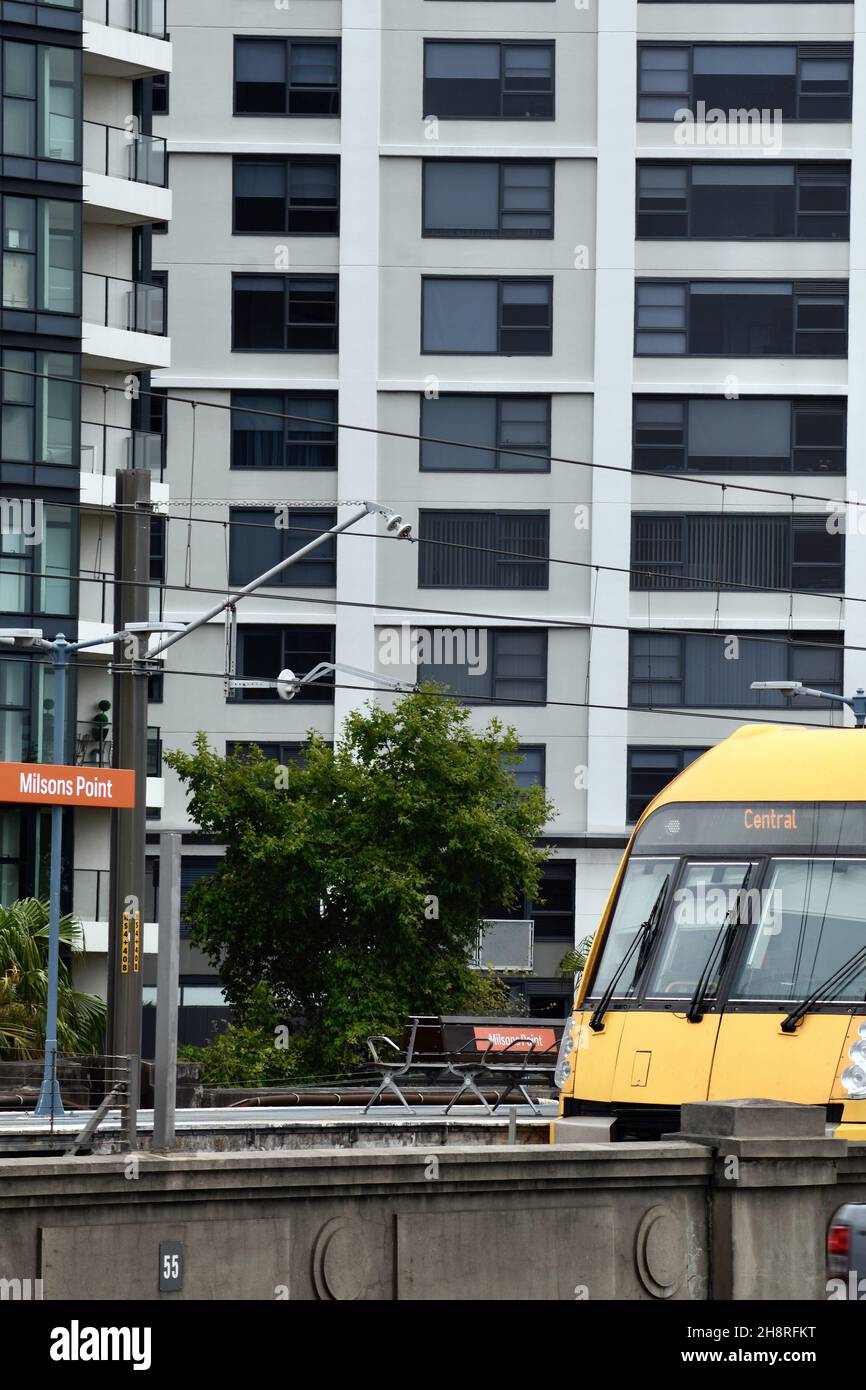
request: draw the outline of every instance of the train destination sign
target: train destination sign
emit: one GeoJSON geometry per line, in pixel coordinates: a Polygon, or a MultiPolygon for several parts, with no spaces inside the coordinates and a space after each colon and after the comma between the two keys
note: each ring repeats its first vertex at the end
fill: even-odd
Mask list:
{"type": "Polygon", "coordinates": [[[98,769],[70,766],[27,763],[0,763],[0,802],[42,805],[64,805],[110,809],[129,809],[135,806],[135,771],[123,769],[98,769]]]}
{"type": "Polygon", "coordinates": [[[866,852],[866,802],[789,802],[697,803],[676,803],[663,806],[649,816],[636,837],[635,852],[713,852],[749,850],[760,852],[854,853],[862,855],[866,852]]]}

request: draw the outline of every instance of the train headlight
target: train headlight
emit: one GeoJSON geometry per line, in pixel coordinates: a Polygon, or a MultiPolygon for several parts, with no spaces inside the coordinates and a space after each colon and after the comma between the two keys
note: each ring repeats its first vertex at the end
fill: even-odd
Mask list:
{"type": "Polygon", "coordinates": [[[844,1069],[841,1074],[840,1081],[843,1088],[852,1099],[866,1099],[866,1068],[860,1065],[855,1064],[844,1069]]]}
{"type": "Polygon", "coordinates": [[[848,1053],[849,1058],[859,1067],[866,1068],[866,1039],[861,1039],[852,1045],[848,1053]]]}
{"type": "Polygon", "coordinates": [[[566,1023],[561,1040],[554,1077],[555,1084],[560,1090],[565,1085],[571,1074],[572,1069],[570,1055],[574,1047],[576,1028],[575,1018],[572,1014],[566,1023]]]}

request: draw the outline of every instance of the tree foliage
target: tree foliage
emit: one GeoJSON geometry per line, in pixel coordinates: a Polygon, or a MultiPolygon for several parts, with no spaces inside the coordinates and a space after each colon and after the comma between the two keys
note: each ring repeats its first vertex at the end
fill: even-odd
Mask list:
{"type": "Polygon", "coordinates": [[[227,845],[219,870],[192,888],[185,907],[194,937],[220,970],[229,1002],[242,1015],[261,982],[280,1017],[302,1015],[324,1065],[339,1066],[357,1058],[368,1034],[398,1029],[408,1012],[458,1012],[477,986],[467,965],[482,917],[535,892],[545,854],[534,842],[553,810],[540,788],[519,789],[511,768],[518,760],[516,734],[493,720],[483,732],[471,728],[468,710],[428,688],[401,700],[392,710],[373,705],[349,715],[335,749],[313,735],[305,765],[282,768],[255,750],[250,757],[222,759],[199,733],[193,753],[173,752],[166,758],[188,788],[190,813],[202,830],[227,845]]]}
{"type": "MultiPolygon", "coordinates": [[[[48,983],[49,906],[47,902],[31,898],[20,900],[0,909],[0,1057],[30,1058],[39,1055],[44,1046],[48,983]]],[[[58,983],[58,1045],[60,1052],[69,1055],[95,1052],[100,1043],[105,1023],[105,1004],[97,997],[73,989],[67,965],[61,959],[58,983]]],[[[83,940],[80,924],[69,915],[60,919],[60,942],[75,952],[82,950],[83,940]]]]}

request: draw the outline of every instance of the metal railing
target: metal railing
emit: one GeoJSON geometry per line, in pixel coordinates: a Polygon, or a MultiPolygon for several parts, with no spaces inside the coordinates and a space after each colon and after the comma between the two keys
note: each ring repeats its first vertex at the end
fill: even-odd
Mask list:
{"type": "Polygon", "coordinates": [[[128,429],[85,421],[81,424],[81,472],[106,476],[127,469],[148,469],[161,481],[164,475],[165,463],[164,437],[159,433],[128,429]]]}
{"type": "Polygon", "coordinates": [[[85,322],[96,323],[108,327],[160,336],[165,335],[165,293],[161,285],[138,281],[130,281],[88,272],[83,275],[82,316],[85,322]]]}
{"type": "MultiPolygon", "coordinates": [[[[109,920],[109,869],[73,868],[73,913],[81,921],[99,922],[109,920]]],[[[148,870],[145,881],[145,894],[142,906],[142,918],[145,923],[158,921],[157,906],[157,889],[153,872],[150,866],[152,861],[148,859],[148,870]]]]}
{"type": "Polygon", "coordinates": [[[84,18],[93,22],[152,37],[163,39],[167,37],[166,16],[166,0],[84,0],[84,18]]]}
{"type": "Polygon", "coordinates": [[[134,181],[165,188],[167,181],[166,140],[161,137],[136,133],[132,130],[84,120],[83,166],[86,171],[128,181],[134,181]]]}

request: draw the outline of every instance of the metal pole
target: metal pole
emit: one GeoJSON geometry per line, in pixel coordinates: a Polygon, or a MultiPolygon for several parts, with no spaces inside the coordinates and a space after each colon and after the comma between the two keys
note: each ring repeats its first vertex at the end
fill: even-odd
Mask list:
{"type": "Polygon", "coordinates": [[[180,903],[181,893],[181,834],[164,832],[160,835],[159,888],[158,920],[159,924],[155,1067],[153,1149],[166,1150],[174,1147],[175,1129],[178,1018],[180,903]]]}
{"type": "MultiPolygon", "coordinates": [[[[134,809],[112,811],[109,918],[108,1054],[130,1056],[129,1107],[124,1111],[125,1139],[130,1150],[137,1146],[136,1121],[140,1083],[143,930],[142,909],[145,893],[147,734],[147,678],[139,662],[125,656],[114,664],[113,707],[113,766],[135,770],[136,802],[134,809]]],[[[123,631],[128,623],[148,620],[150,471],[127,470],[116,473],[116,490],[115,587],[115,631],[123,631]]]]}
{"type": "MultiPolygon", "coordinates": [[[[63,807],[55,804],[51,809],[50,896],[47,999],[43,1081],[34,1114],[42,1117],[64,1114],[56,1067],[58,1021],[59,935],[62,853],[63,807]]],[[[55,672],[54,743],[53,755],[56,763],[65,763],[65,716],[69,647],[62,635],[56,639],[51,652],[55,672]]]]}
{"type": "Polygon", "coordinates": [[[378,509],[364,507],[342,523],[335,526],[289,556],[226,599],[215,605],[205,613],[190,622],[180,631],[171,635],[149,650],[148,654],[151,659],[160,654],[193,631],[205,625],[227,609],[267,584],[278,575],[324,543],[331,537],[341,533],[378,509]]]}

